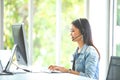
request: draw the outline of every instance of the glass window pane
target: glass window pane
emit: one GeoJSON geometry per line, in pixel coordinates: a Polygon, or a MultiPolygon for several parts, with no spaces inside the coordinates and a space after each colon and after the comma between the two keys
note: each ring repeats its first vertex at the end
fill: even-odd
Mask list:
{"type": "Polygon", "coordinates": [[[85,10],[84,12],[85,8],[85,5],[84,0],[77,0],[71,1],[73,0],[69,1],[71,0],[62,0],[62,29],[61,27],[62,31],[62,40],[61,44],[62,42],[61,47],[61,64],[65,66],[66,67],[70,68],[71,66],[71,62],[72,56],[76,48],[77,44],[73,42],[72,41],[70,34],[71,22],[75,19],[82,17],[85,17],[85,12],[84,14],[85,10]]]}
{"type": "Polygon", "coordinates": [[[117,0],[117,1],[116,14],[115,12],[116,16],[116,24],[114,34],[115,38],[114,36],[114,42],[116,46],[115,47],[115,52],[117,56],[120,56],[120,36],[119,38],[120,30],[120,0],[117,0]]]}
{"type": "MultiPolygon", "coordinates": [[[[48,66],[51,64],[55,64],[56,58],[56,52],[55,48],[56,44],[56,0],[44,0],[44,2],[39,0],[34,0],[34,19],[33,36],[33,59],[34,64],[36,64],[47,67],[48,66]]],[[[73,0],[75,1],[67,0],[60,0],[62,1],[62,5],[61,10],[62,8],[61,19],[62,19],[61,26],[61,32],[62,30],[61,36],[62,34],[61,46],[60,63],[61,64],[67,67],[70,67],[70,59],[75,49],[75,46],[71,40],[70,35],[70,27],[71,21],[75,19],[80,17],[84,17],[85,8],[84,5],[84,0],[73,0]]]]}
{"type": "Polygon", "coordinates": [[[56,28],[56,0],[43,0],[45,1],[37,0],[33,0],[34,4],[34,20],[33,35],[33,64],[39,64],[37,65],[46,67],[51,64],[55,64],[56,55],[55,54],[55,44],[56,28]]]}
{"type": "MultiPolygon", "coordinates": [[[[11,28],[13,24],[18,23],[24,23],[25,25],[26,32],[28,28],[28,20],[27,22],[28,14],[28,0],[4,0],[4,49],[12,49],[13,45],[14,41],[13,43],[12,29],[13,28],[11,28]]],[[[27,32],[25,33],[27,34],[27,32]]]]}

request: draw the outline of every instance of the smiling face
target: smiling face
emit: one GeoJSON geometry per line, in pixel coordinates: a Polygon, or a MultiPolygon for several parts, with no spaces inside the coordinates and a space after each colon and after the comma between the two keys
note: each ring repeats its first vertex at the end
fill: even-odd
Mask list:
{"type": "Polygon", "coordinates": [[[80,41],[81,39],[81,35],[82,37],[80,30],[72,24],[71,29],[71,35],[72,41],[80,41]]]}

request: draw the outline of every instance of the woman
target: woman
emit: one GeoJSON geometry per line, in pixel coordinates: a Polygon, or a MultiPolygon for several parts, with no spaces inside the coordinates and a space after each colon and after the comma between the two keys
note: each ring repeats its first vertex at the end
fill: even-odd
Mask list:
{"type": "Polygon", "coordinates": [[[78,75],[87,77],[95,79],[98,79],[99,77],[99,65],[100,55],[98,50],[94,45],[92,39],[92,37],[90,25],[87,19],[81,18],[79,19],[78,19],[72,22],[71,33],[72,41],[77,42],[78,46],[73,57],[74,57],[72,69],[66,69],[66,68],[54,65],[49,66],[49,69],[52,70],[58,70],[58,71],[70,73],[78,75]]]}

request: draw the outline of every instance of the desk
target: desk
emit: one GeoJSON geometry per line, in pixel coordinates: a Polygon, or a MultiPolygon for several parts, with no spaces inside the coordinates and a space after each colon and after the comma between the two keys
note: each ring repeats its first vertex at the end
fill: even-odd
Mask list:
{"type": "Polygon", "coordinates": [[[80,76],[72,74],[66,73],[47,73],[39,72],[41,73],[35,72],[37,73],[33,72],[35,73],[19,73],[12,75],[0,75],[0,80],[95,80],[93,79],[92,79],[80,76]]]}
{"type": "MultiPolygon", "coordinates": [[[[27,72],[20,72],[22,73],[18,73],[11,75],[0,75],[0,80],[95,80],[93,79],[87,78],[85,77],[72,74],[68,73],[52,73],[38,72],[31,72],[33,73],[29,72],[31,73],[27,72]]],[[[17,69],[15,68],[12,66],[11,65],[11,69],[12,69],[14,73],[14,69],[17,69]]],[[[3,60],[4,60],[4,56],[3,59],[1,57],[0,59],[3,60]]],[[[2,52],[3,54],[3,51],[2,52]]]]}

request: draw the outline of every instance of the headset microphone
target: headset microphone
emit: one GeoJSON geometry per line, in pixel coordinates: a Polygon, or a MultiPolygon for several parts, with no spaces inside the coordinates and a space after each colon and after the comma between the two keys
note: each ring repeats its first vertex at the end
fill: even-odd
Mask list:
{"type": "Polygon", "coordinates": [[[82,35],[77,35],[79,36],[73,37],[72,41],[73,41],[82,35]]]}

